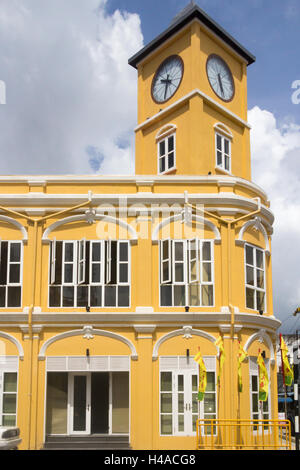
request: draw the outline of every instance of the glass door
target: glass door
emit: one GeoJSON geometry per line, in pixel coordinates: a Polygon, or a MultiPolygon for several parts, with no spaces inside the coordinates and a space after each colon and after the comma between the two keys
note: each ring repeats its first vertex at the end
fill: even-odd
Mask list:
{"type": "Polygon", "coordinates": [[[176,435],[193,435],[196,431],[196,421],[198,417],[198,406],[199,406],[197,398],[198,382],[198,377],[195,371],[186,370],[174,374],[175,385],[174,388],[174,430],[176,435]]]}
{"type": "Polygon", "coordinates": [[[70,411],[69,415],[70,419],[69,424],[70,434],[90,434],[91,412],[91,375],[86,373],[70,373],[69,388],[69,401],[70,411]]]}

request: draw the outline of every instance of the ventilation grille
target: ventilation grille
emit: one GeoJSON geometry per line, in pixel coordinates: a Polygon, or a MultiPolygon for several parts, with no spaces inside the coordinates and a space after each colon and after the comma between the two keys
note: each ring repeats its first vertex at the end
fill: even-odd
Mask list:
{"type": "MultiPolygon", "coordinates": [[[[160,360],[160,371],[183,370],[193,370],[198,371],[198,364],[195,362],[193,357],[179,356],[160,356],[159,360],[160,360]]],[[[203,360],[207,371],[216,371],[216,356],[203,356],[203,360]]]]}
{"type": "Polygon", "coordinates": [[[63,356],[59,357],[47,357],[47,371],[129,371],[130,367],[130,360],[129,356],[92,356],[88,357],[82,356],[70,356],[66,357],[63,356]]]}

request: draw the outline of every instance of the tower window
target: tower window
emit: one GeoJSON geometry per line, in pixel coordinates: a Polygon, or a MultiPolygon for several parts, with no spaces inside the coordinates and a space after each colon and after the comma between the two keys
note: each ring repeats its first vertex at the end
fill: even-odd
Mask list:
{"type": "Polygon", "coordinates": [[[260,311],[265,311],[265,274],[264,251],[260,249],[247,244],[245,246],[245,265],[246,287],[246,307],[249,308],[260,311]]]}
{"type": "Polygon", "coordinates": [[[223,134],[216,133],[215,136],[216,158],[216,164],[217,168],[220,168],[228,172],[231,172],[231,143],[230,139],[222,135],[223,134]]]}
{"type": "Polygon", "coordinates": [[[176,151],[176,144],[175,133],[174,133],[158,141],[158,173],[163,174],[171,170],[175,169],[176,151]]]}

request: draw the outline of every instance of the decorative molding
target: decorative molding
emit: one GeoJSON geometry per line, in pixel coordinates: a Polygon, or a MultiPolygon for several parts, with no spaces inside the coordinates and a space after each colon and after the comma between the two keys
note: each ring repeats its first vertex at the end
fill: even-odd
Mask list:
{"type": "Polygon", "coordinates": [[[257,340],[261,344],[265,343],[269,349],[270,353],[270,359],[271,365],[275,365],[275,353],[273,343],[269,335],[263,327],[259,331],[251,335],[247,340],[244,346],[244,350],[247,352],[252,343],[257,340]]]}
{"type": "Polygon", "coordinates": [[[161,345],[165,342],[174,337],[179,336],[183,336],[183,337],[188,339],[193,337],[194,336],[200,336],[212,342],[213,344],[216,340],[217,339],[215,337],[206,332],[201,330],[195,329],[191,326],[184,326],[180,329],[178,329],[167,333],[158,339],[154,346],[152,356],[152,360],[157,360],[158,356],[158,352],[161,345]]]}
{"type": "Polygon", "coordinates": [[[268,235],[260,217],[255,217],[255,218],[248,221],[242,226],[239,232],[238,239],[235,241],[237,245],[241,245],[243,246],[246,242],[243,238],[245,233],[248,229],[249,227],[253,227],[256,231],[260,231],[263,235],[265,242],[265,251],[267,255],[270,255],[270,247],[269,242],[268,235]]]}
{"type": "Polygon", "coordinates": [[[13,336],[11,334],[0,331],[0,338],[3,338],[13,343],[16,347],[18,351],[19,355],[19,359],[22,360],[24,359],[24,351],[21,343],[13,336]]]}
{"type": "Polygon", "coordinates": [[[103,336],[120,341],[127,345],[130,349],[131,353],[131,360],[137,360],[138,358],[137,352],[134,344],[130,340],[123,336],[109,331],[96,329],[88,325],[79,330],[72,330],[62,333],[56,335],[48,339],[42,346],[40,350],[39,357],[40,360],[44,360],[46,356],[46,352],[49,346],[55,342],[74,336],[82,336],[83,338],[90,339],[94,338],[94,336],[103,336]]]}
{"type": "Polygon", "coordinates": [[[13,225],[18,228],[21,232],[23,237],[23,242],[27,242],[28,240],[28,234],[26,229],[21,223],[14,219],[10,217],[4,215],[0,215],[0,221],[6,222],[13,225]]]}
{"type": "Polygon", "coordinates": [[[134,330],[138,333],[144,333],[151,334],[155,331],[156,327],[156,325],[133,325],[134,330]]]}

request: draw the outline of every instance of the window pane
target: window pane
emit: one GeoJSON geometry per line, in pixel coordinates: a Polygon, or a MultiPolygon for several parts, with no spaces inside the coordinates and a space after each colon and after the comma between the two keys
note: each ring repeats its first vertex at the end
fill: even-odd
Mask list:
{"type": "Polygon", "coordinates": [[[161,391],[172,391],[172,373],[170,372],[161,372],[161,391]]]}
{"type": "Polygon", "coordinates": [[[257,287],[262,288],[264,288],[264,271],[258,270],[256,270],[257,280],[257,287]]]}
{"type": "Polygon", "coordinates": [[[16,394],[5,394],[4,392],[3,397],[3,413],[16,413],[16,394]]]}
{"type": "Polygon", "coordinates": [[[193,285],[189,285],[189,305],[192,306],[199,306],[200,304],[200,285],[198,284],[191,284],[193,285]]]}
{"type": "Polygon", "coordinates": [[[164,261],[163,264],[163,270],[162,274],[163,278],[162,280],[163,282],[165,281],[169,281],[170,274],[169,271],[169,263],[168,261],[164,261]]]}
{"type": "Polygon", "coordinates": [[[165,171],[165,157],[163,157],[159,160],[160,166],[160,170],[158,171],[163,172],[165,171]]]}
{"type": "Polygon", "coordinates": [[[185,301],[185,286],[183,285],[175,285],[174,288],[174,306],[185,306],[186,302],[185,301]]]}
{"type": "Polygon", "coordinates": [[[162,249],[163,253],[163,259],[165,260],[169,258],[169,242],[168,240],[164,240],[162,243],[163,251],[162,249]]]}
{"type": "Polygon", "coordinates": [[[100,261],[101,259],[101,247],[100,243],[93,243],[92,246],[92,261],[100,261]]]}
{"type": "Polygon", "coordinates": [[[249,288],[246,288],[246,307],[254,309],[254,290],[249,288]]]}
{"type": "Polygon", "coordinates": [[[253,375],[252,376],[252,391],[258,391],[258,377],[253,375]]]}
{"type": "Polygon", "coordinates": [[[202,305],[205,306],[212,306],[213,304],[213,285],[203,285],[202,288],[202,305]]]}
{"type": "Polygon", "coordinates": [[[177,403],[178,409],[178,413],[183,413],[184,411],[184,394],[182,393],[178,393],[178,405],[177,403]]]}
{"type": "Polygon", "coordinates": [[[183,282],[184,280],[184,265],[181,263],[176,263],[175,266],[175,282],[183,282]]]}
{"type": "Polygon", "coordinates": [[[91,286],[90,289],[90,305],[93,306],[101,306],[102,304],[102,300],[101,302],[102,296],[102,287],[100,286],[91,286]]]}
{"type": "Polygon", "coordinates": [[[228,156],[225,156],[225,170],[230,171],[230,163],[229,163],[230,161],[228,156]]]}
{"type": "Polygon", "coordinates": [[[9,273],[9,283],[19,283],[20,281],[20,265],[18,264],[10,264],[9,273]]]}
{"type": "Polygon", "coordinates": [[[64,282],[67,283],[72,283],[73,279],[73,264],[65,264],[64,267],[64,282]]]}
{"type": "Polygon", "coordinates": [[[229,155],[229,142],[228,140],[224,138],[224,150],[225,154],[229,155]]]}
{"type": "Polygon", "coordinates": [[[212,259],[211,256],[211,243],[209,242],[203,242],[202,249],[202,257],[203,261],[210,261],[212,259]]]}
{"type": "Polygon", "coordinates": [[[172,415],[161,415],[161,433],[169,435],[172,434],[172,415]]]}
{"type": "Polygon", "coordinates": [[[8,243],[6,242],[2,242],[1,245],[1,254],[0,273],[0,283],[1,285],[5,285],[7,282],[7,259],[8,243]]]}
{"type": "Polygon", "coordinates": [[[204,400],[204,413],[214,413],[216,412],[215,401],[215,395],[211,393],[205,393],[204,400]]]}
{"type": "Polygon", "coordinates": [[[259,268],[263,269],[264,265],[263,267],[263,252],[259,250],[256,250],[256,266],[259,268]]]}
{"type": "Polygon", "coordinates": [[[172,411],[172,394],[170,393],[161,393],[161,412],[164,413],[171,413],[172,411]]]}
{"type": "Polygon", "coordinates": [[[178,375],[177,380],[178,391],[181,391],[181,393],[184,389],[184,379],[183,375],[178,375]]]}
{"type": "Polygon", "coordinates": [[[49,291],[49,306],[52,307],[60,307],[60,301],[61,291],[61,287],[59,286],[50,286],[49,291]]]}
{"type": "Polygon", "coordinates": [[[10,307],[20,307],[21,305],[21,287],[8,287],[8,293],[7,306],[10,307]]]}
{"type": "Polygon", "coordinates": [[[175,260],[178,261],[183,261],[184,257],[183,247],[183,243],[181,242],[175,242],[175,260]]]}
{"type": "Polygon", "coordinates": [[[16,424],[16,416],[14,415],[3,415],[2,421],[2,425],[5,426],[15,426],[16,424]]]}
{"type": "Polygon", "coordinates": [[[256,293],[257,306],[257,310],[261,310],[264,311],[264,299],[265,295],[264,292],[258,291],[256,293]]]}
{"type": "Polygon", "coordinates": [[[247,245],[246,246],[246,263],[249,264],[253,266],[254,264],[253,252],[253,248],[247,245]]]}
{"type": "Polygon", "coordinates": [[[160,142],[159,145],[159,155],[161,156],[165,155],[166,151],[165,153],[165,142],[164,140],[160,142]]]}
{"type": "Polygon", "coordinates": [[[249,285],[253,285],[254,287],[254,268],[252,267],[246,266],[246,283],[249,285]]]}
{"type": "Polygon", "coordinates": [[[170,152],[174,150],[174,136],[170,136],[168,139],[168,152],[170,152]]]}
{"type": "Polygon", "coordinates": [[[0,286],[0,307],[5,307],[5,301],[6,287],[0,286]]]}
{"type": "Polygon", "coordinates": [[[215,373],[213,372],[207,372],[207,385],[206,390],[207,392],[211,391],[215,391],[215,373]]]}
{"type": "Polygon", "coordinates": [[[114,286],[106,286],[105,289],[105,306],[116,306],[116,287],[114,286]]]}
{"type": "Polygon", "coordinates": [[[202,266],[202,281],[205,282],[211,282],[212,278],[211,273],[211,263],[203,263],[202,266]]]}
{"type": "Polygon", "coordinates": [[[218,151],[217,152],[217,164],[218,166],[222,166],[222,153],[218,151]]]}
{"type": "Polygon", "coordinates": [[[21,245],[18,243],[11,243],[10,246],[10,262],[20,262],[21,251],[21,245]]]}
{"type": "Polygon", "coordinates": [[[168,169],[170,169],[174,167],[174,153],[172,153],[168,155],[168,169]]]}
{"type": "Polygon", "coordinates": [[[123,307],[128,307],[129,305],[129,286],[119,286],[118,289],[118,306],[123,307]]]}
{"type": "Polygon", "coordinates": [[[65,259],[63,260],[67,261],[65,262],[70,261],[68,262],[73,261],[73,243],[65,243],[65,259]]]}
{"type": "Polygon", "coordinates": [[[119,267],[119,282],[126,283],[128,282],[128,265],[126,264],[120,264],[119,267]]]}
{"type": "Polygon", "coordinates": [[[221,136],[217,134],[216,137],[216,142],[217,148],[218,150],[222,150],[222,140],[221,136]]]}
{"type": "Polygon", "coordinates": [[[74,287],[63,287],[63,306],[67,307],[74,306],[74,287]]]}
{"type": "Polygon", "coordinates": [[[78,286],[77,289],[77,306],[81,306],[84,307],[88,305],[88,286],[78,286]]]}
{"type": "Polygon", "coordinates": [[[95,283],[100,283],[100,272],[101,274],[100,268],[100,264],[96,263],[93,263],[92,266],[92,282],[95,283]]]}
{"type": "Polygon", "coordinates": [[[17,373],[4,373],[4,389],[3,387],[4,392],[16,392],[17,390],[17,373]]]}
{"type": "Polygon", "coordinates": [[[122,261],[128,261],[128,243],[120,243],[119,246],[119,260],[122,261]]]}
{"type": "Polygon", "coordinates": [[[171,306],[172,304],[172,286],[170,285],[164,285],[162,286],[161,287],[161,306],[171,306]]]}

